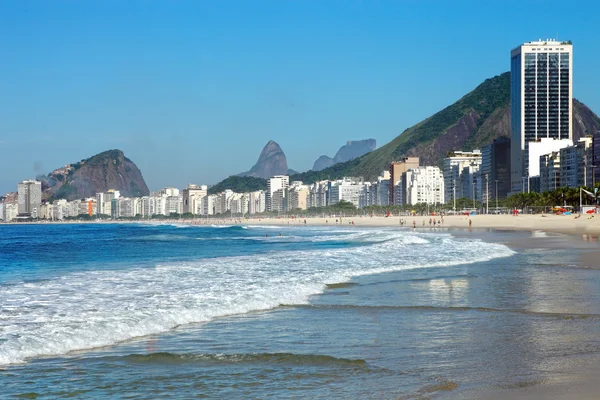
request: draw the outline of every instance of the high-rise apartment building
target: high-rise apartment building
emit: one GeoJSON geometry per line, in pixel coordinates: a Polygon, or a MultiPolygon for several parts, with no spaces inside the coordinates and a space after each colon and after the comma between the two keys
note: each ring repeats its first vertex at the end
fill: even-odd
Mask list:
{"type": "Polygon", "coordinates": [[[450,154],[444,160],[443,178],[444,180],[444,198],[446,202],[453,202],[457,199],[464,198],[475,198],[479,196],[480,190],[475,190],[477,186],[476,177],[479,171],[482,161],[482,154],[480,150],[474,150],[470,152],[457,151],[450,154]]]}
{"type": "Polygon", "coordinates": [[[414,169],[419,167],[419,157],[407,157],[399,161],[395,161],[389,164],[390,181],[389,188],[389,205],[399,205],[403,203],[402,194],[402,174],[410,169],[414,169]]]}
{"type": "Polygon", "coordinates": [[[37,218],[41,203],[41,182],[34,180],[26,180],[18,184],[18,214],[24,217],[30,217],[37,218]]]}
{"type": "MultiPolygon", "coordinates": [[[[289,176],[279,175],[280,176],[275,176],[269,179],[267,183],[266,200],[267,211],[277,211],[272,208],[272,197],[274,193],[278,190],[283,189],[287,189],[289,186],[289,176]]],[[[285,197],[285,190],[283,194],[285,197]]]]}
{"type": "Polygon", "coordinates": [[[433,205],[439,204],[440,205],[444,204],[444,180],[442,172],[438,167],[428,166],[414,169],[411,169],[403,174],[403,177],[406,187],[405,191],[406,195],[404,200],[406,204],[414,205],[422,203],[433,205]]]}
{"type": "Polygon", "coordinates": [[[539,40],[521,45],[511,51],[511,184],[512,192],[521,192],[524,179],[529,176],[529,164],[527,155],[529,142],[535,142],[543,138],[564,139],[572,139],[572,75],[573,55],[571,42],[561,42],[554,40],[539,40]]]}

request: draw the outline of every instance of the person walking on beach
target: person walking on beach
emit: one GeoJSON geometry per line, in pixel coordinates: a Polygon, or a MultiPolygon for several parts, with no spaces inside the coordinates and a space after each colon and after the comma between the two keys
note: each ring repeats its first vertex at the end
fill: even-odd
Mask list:
{"type": "Polygon", "coordinates": [[[416,229],[416,220],[413,220],[413,230],[416,229]]]}
{"type": "Polygon", "coordinates": [[[471,232],[472,225],[472,221],[473,220],[469,219],[469,229],[471,232]]]}

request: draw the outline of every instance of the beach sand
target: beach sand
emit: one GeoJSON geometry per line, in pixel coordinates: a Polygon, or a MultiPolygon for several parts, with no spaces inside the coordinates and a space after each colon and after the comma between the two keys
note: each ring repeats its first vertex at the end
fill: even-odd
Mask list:
{"type": "MultiPolygon", "coordinates": [[[[587,215],[571,215],[535,214],[533,215],[487,215],[465,216],[444,216],[441,228],[450,228],[469,229],[469,221],[472,221],[471,229],[485,229],[531,231],[543,231],[579,235],[600,236],[600,216],[591,217],[587,215]]],[[[306,225],[329,226],[336,225],[336,219],[338,225],[346,226],[350,225],[370,227],[388,227],[401,226],[400,220],[404,220],[407,227],[412,227],[414,221],[417,230],[433,228],[429,224],[430,218],[440,220],[439,216],[432,217],[426,216],[396,216],[384,217],[351,216],[347,217],[327,217],[293,218],[284,217],[276,218],[250,218],[241,220],[244,224],[267,225],[303,225],[306,219],[306,225]]]]}

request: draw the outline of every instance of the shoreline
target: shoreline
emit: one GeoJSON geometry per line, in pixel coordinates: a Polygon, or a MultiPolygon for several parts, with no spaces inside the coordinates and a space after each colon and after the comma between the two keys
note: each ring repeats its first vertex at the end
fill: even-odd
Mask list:
{"type": "MultiPolygon", "coordinates": [[[[370,227],[400,227],[413,229],[413,220],[416,224],[416,231],[425,231],[433,229],[445,228],[475,230],[487,229],[513,231],[542,231],[562,234],[600,236],[600,217],[583,215],[580,217],[563,215],[536,214],[514,216],[508,215],[448,216],[444,216],[442,224],[435,226],[429,225],[429,219],[441,220],[439,216],[431,217],[427,216],[405,217],[341,217],[341,223],[336,223],[336,218],[311,217],[306,219],[306,226],[347,226],[370,227]],[[404,220],[405,224],[401,225],[399,220],[404,220]],[[472,221],[471,227],[468,222],[472,221]]],[[[293,219],[289,218],[269,218],[265,219],[249,219],[243,220],[242,225],[273,225],[277,226],[292,225],[304,225],[304,218],[293,219]]]]}
{"type": "Polygon", "coordinates": [[[524,214],[516,216],[503,214],[499,215],[488,214],[471,216],[451,215],[443,216],[443,223],[434,226],[429,224],[429,219],[441,221],[441,216],[393,216],[387,217],[379,216],[305,217],[292,217],[270,218],[253,217],[247,218],[199,219],[119,221],[106,220],[96,221],[8,222],[0,223],[0,226],[62,224],[129,224],[133,223],[146,224],[183,224],[195,226],[200,225],[241,225],[282,226],[340,226],[375,227],[399,227],[413,229],[413,221],[417,231],[439,228],[471,229],[476,230],[486,229],[516,231],[540,231],[576,235],[600,236],[600,216],[582,214],[570,215],[538,214],[524,214]],[[473,222],[470,227],[469,221],[473,222]]]}

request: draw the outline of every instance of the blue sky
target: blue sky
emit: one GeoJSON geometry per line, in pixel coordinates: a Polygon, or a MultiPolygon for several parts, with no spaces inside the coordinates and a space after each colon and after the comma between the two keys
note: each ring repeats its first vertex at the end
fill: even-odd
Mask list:
{"type": "Polygon", "coordinates": [[[509,70],[509,51],[522,42],[550,37],[574,41],[574,95],[600,114],[600,31],[598,2],[512,1],[324,1],[110,1],[10,1],[0,1],[0,147],[3,167],[0,176],[0,193],[16,190],[16,182],[109,149],[119,148],[140,167],[150,188],[216,183],[224,177],[250,169],[267,140],[276,140],[286,153],[290,168],[307,171],[321,154],[333,155],[347,140],[373,137],[382,146],[407,128],[455,101],[487,78],[509,70]]]}

